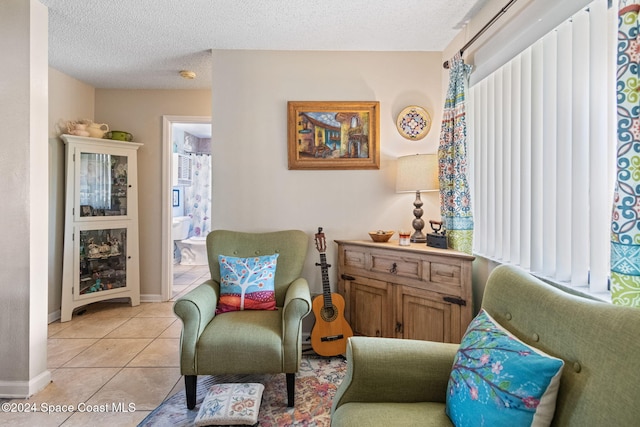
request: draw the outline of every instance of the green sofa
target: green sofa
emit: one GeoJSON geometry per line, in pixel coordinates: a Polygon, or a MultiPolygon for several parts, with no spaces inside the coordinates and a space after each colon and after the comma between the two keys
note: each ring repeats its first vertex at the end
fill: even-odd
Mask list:
{"type": "MultiPolygon", "coordinates": [[[[488,280],[481,306],[503,326],[525,342],[565,361],[552,426],[640,426],[640,407],[637,403],[640,386],[640,375],[634,357],[640,357],[640,309],[617,306],[569,294],[545,283],[515,267],[501,266],[493,271],[488,280]]],[[[452,426],[445,412],[445,402],[447,382],[458,345],[432,342],[381,338],[352,337],[347,346],[348,371],[334,398],[332,410],[332,427],[401,426],[452,426]]]]}

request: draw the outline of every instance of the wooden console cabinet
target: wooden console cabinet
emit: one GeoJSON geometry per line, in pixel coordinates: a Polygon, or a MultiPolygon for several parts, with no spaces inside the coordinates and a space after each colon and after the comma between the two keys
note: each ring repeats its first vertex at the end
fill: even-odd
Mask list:
{"type": "Polygon", "coordinates": [[[472,317],[472,266],[473,256],[455,251],[432,248],[423,244],[413,243],[409,246],[399,246],[397,241],[378,243],[367,241],[348,241],[336,240],[338,247],[338,292],[346,299],[345,315],[356,335],[417,339],[442,342],[459,343],[472,317]]]}

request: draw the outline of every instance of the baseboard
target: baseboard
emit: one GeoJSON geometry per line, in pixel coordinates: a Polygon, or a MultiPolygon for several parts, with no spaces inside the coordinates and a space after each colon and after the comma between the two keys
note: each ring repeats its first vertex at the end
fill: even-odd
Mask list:
{"type": "Polygon", "coordinates": [[[57,310],[57,311],[48,314],[48,324],[52,323],[60,319],[61,317],[61,310],[57,310]]]}
{"type": "Polygon", "coordinates": [[[164,301],[161,294],[141,294],[140,297],[140,301],[143,302],[164,302],[164,301]]]}
{"type": "Polygon", "coordinates": [[[44,389],[51,381],[51,372],[48,369],[29,381],[0,381],[0,398],[27,398],[44,389]]]}

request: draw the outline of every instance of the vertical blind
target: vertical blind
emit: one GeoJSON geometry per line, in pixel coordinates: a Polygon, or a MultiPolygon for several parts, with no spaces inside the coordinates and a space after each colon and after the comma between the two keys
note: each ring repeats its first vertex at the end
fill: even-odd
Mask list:
{"type": "Polygon", "coordinates": [[[475,216],[474,253],[504,263],[514,264],[543,277],[575,286],[588,286],[592,292],[607,291],[609,268],[609,237],[615,163],[615,8],[607,9],[607,0],[597,0],[529,47],[503,66],[470,88],[468,105],[470,134],[471,181],[475,216]]]}

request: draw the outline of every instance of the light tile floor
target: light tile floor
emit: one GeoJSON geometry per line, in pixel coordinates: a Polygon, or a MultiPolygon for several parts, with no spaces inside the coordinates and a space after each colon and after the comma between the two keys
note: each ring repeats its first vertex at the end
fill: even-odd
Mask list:
{"type": "Polygon", "coordinates": [[[24,411],[19,413],[0,412],[0,425],[23,426],[84,426],[88,425],[135,426],[164,400],[185,387],[179,371],[179,341],[182,324],[173,313],[173,301],[209,278],[208,266],[174,266],[173,300],[165,303],[143,303],[133,308],[127,303],[102,302],[89,305],[83,314],[74,314],[71,321],[63,323],[56,321],[48,326],[48,366],[53,380],[45,389],[28,399],[0,399],[0,403],[8,403],[24,411]],[[71,413],[64,405],[72,405],[77,409],[71,413]],[[35,407],[38,413],[24,412],[35,407]]]}

